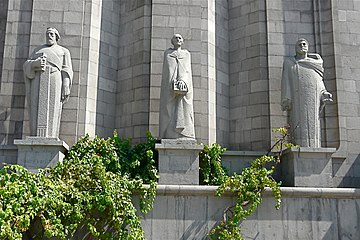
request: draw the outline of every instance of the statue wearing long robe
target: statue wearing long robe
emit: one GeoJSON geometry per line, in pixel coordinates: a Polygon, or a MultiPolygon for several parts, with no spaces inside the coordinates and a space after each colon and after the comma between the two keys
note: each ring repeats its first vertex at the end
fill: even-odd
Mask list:
{"type": "Polygon", "coordinates": [[[56,44],[50,46],[45,44],[35,49],[29,58],[24,64],[23,69],[24,67],[26,90],[29,111],[30,131],[30,136],[39,136],[38,119],[39,111],[44,111],[44,109],[39,109],[39,103],[44,100],[40,96],[46,95],[48,110],[47,133],[40,133],[40,137],[51,137],[58,138],[59,135],[60,121],[62,109],[62,105],[65,100],[62,96],[63,86],[63,81],[65,78],[70,80],[70,86],[73,77],[73,73],[70,53],[69,50],[56,44]],[[40,57],[46,57],[46,65],[44,69],[40,71],[32,66],[32,63],[40,57]],[[41,85],[40,79],[41,75],[48,75],[44,77],[48,78],[48,93],[40,93],[45,90],[41,85]]]}
{"type": "Polygon", "coordinates": [[[163,139],[188,138],[195,139],[193,106],[193,90],[191,64],[191,55],[187,50],[179,49],[176,50],[171,48],[164,51],[164,57],[162,77],[160,103],[160,126],[159,137],[163,139]],[[178,91],[176,85],[180,80],[185,86],[186,92],[178,91]]]}
{"type": "Polygon", "coordinates": [[[282,80],[282,104],[283,110],[288,110],[290,130],[293,135],[293,142],[303,147],[321,147],[320,116],[319,116],[324,104],[323,94],[327,92],[323,82],[323,77],[324,71],[322,58],[317,54],[308,54],[308,58],[297,60],[294,56],[284,60],[282,80]]]}

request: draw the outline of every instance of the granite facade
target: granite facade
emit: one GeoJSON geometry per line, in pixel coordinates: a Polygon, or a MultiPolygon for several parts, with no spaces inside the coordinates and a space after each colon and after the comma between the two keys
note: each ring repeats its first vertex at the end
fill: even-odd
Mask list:
{"type": "MultiPolygon", "coordinates": [[[[121,137],[132,138],[134,143],[144,140],[147,129],[157,138],[159,127],[159,104],[163,54],[164,50],[171,47],[170,39],[174,33],[181,33],[185,39],[184,48],[191,52],[194,90],[194,107],[196,140],[206,144],[217,142],[231,150],[223,155],[224,162],[231,172],[240,172],[252,159],[265,153],[270,147],[275,135],[271,130],[285,125],[287,121],[285,113],[281,110],[280,101],[282,67],[284,58],[295,54],[294,44],[299,37],[305,37],[310,43],[310,52],[317,52],[323,57],[325,72],[324,81],[327,88],[333,95],[334,101],[326,106],[321,116],[322,134],[322,147],[336,149],[332,155],[317,159],[313,157],[301,165],[305,173],[308,188],[283,188],[281,209],[277,211],[273,208],[274,203],[268,192],[264,192],[264,201],[255,214],[242,224],[244,236],[254,239],[359,239],[359,219],[360,194],[358,189],[340,189],[336,187],[359,188],[360,182],[360,0],[127,0],[0,0],[0,162],[17,163],[17,150],[13,139],[21,139],[29,133],[22,65],[34,48],[45,41],[44,32],[48,26],[56,26],[62,37],[59,43],[69,49],[72,55],[74,78],[69,101],[64,105],[59,138],[71,146],[83,135],[107,137],[116,129],[121,137]],[[319,185],[332,188],[309,188],[309,185],[319,185]]],[[[160,185],[154,208],[142,221],[146,236],[150,239],[206,239],[206,234],[222,217],[223,209],[234,203],[234,197],[230,194],[221,199],[214,196],[215,187],[194,186],[160,185]]],[[[289,167],[282,163],[275,177],[280,180],[289,167]]],[[[289,186],[298,184],[290,181],[289,186]]]]}
{"type": "Polygon", "coordinates": [[[138,142],[144,140],[146,132],[149,128],[149,121],[151,109],[150,101],[150,54],[151,12],[151,1],[135,1],[128,0],[124,1],[120,1],[120,17],[118,45],[118,64],[116,94],[116,128],[121,136],[128,138],[132,138],[134,142],[138,142]]]}
{"type": "Polygon", "coordinates": [[[360,159],[359,156],[360,142],[359,133],[360,129],[359,100],[360,81],[359,80],[360,68],[358,64],[360,53],[359,43],[360,31],[360,20],[359,16],[360,12],[360,1],[343,1],[333,0],[331,10],[333,18],[333,27],[338,31],[334,31],[334,54],[335,64],[334,64],[336,80],[337,95],[339,134],[340,143],[337,151],[333,156],[336,161],[336,171],[334,171],[334,181],[340,186],[359,186],[360,159]]]}
{"type": "Polygon", "coordinates": [[[270,145],[269,105],[269,85],[267,69],[267,51],[265,11],[265,1],[250,0],[242,1],[229,1],[229,63],[230,85],[230,126],[229,130],[230,138],[229,145],[231,149],[252,150],[260,150],[267,149],[270,145]]]}
{"type": "MultiPolygon", "coordinates": [[[[241,232],[245,239],[267,240],[271,239],[284,240],[292,239],[311,240],[315,239],[320,240],[351,240],[360,238],[359,225],[359,214],[360,194],[359,189],[299,188],[282,188],[282,202],[279,210],[275,210],[275,202],[269,190],[263,192],[263,201],[255,212],[245,220],[241,222],[241,232]]],[[[208,233],[223,217],[223,210],[233,205],[236,198],[233,193],[226,193],[221,197],[215,196],[216,186],[159,185],[158,188],[153,210],[141,218],[141,223],[146,239],[159,240],[209,239],[208,233]]],[[[69,240],[83,239],[89,236],[85,228],[80,229],[69,240]]],[[[136,206],[138,206],[139,198],[135,195],[134,200],[136,206]]]]}
{"type": "Polygon", "coordinates": [[[65,0],[0,0],[0,31],[5,33],[0,40],[1,71],[0,98],[0,132],[1,156],[13,156],[13,151],[7,155],[3,149],[13,149],[13,141],[29,134],[22,66],[32,49],[45,42],[44,33],[47,26],[55,26],[62,36],[59,43],[69,49],[72,55],[74,74],[74,80],[69,101],[64,105],[60,133],[60,138],[71,145],[80,137],[87,133],[91,136],[110,136],[116,128],[121,137],[132,138],[135,143],[143,140],[148,129],[154,137],[158,136],[160,86],[162,69],[163,51],[171,46],[170,39],[174,33],[181,33],[185,40],[184,47],[191,52],[194,89],[194,107],[196,139],[207,144],[217,142],[231,150],[248,151],[267,151],[275,136],[270,130],[286,125],[286,116],[280,106],[280,82],[284,57],[294,55],[294,43],[300,37],[305,37],[310,42],[310,52],[320,53],[324,60],[325,74],[324,81],[328,90],[333,93],[334,101],[326,106],[321,116],[322,130],[322,147],[338,148],[332,159],[334,184],[338,186],[356,186],[359,182],[360,125],[359,100],[359,36],[360,21],[358,16],[360,9],[359,0],[298,0],[210,0],[177,1],[163,0],[89,0],[85,1],[65,0]]]}
{"type": "Polygon", "coordinates": [[[229,138],[230,134],[229,130],[230,124],[229,120],[230,114],[230,93],[229,70],[229,54],[230,50],[229,45],[229,3],[225,0],[220,1],[216,1],[215,10],[215,27],[216,37],[215,42],[216,50],[215,54],[216,74],[216,120],[216,142],[224,146],[229,146],[229,138]]]}
{"type": "MultiPolygon", "coordinates": [[[[333,19],[331,15],[332,6],[331,1],[308,0],[298,1],[289,1],[281,0],[269,1],[266,1],[266,10],[268,57],[269,98],[270,110],[270,128],[275,129],[286,125],[286,117],[281,109],[280,103],[282,67],[283,61],[285,56],[291,56],[295,55],[295,42],[301,37],[307,39],[310,45],[309,52],[314,52],[320,54],[324,61],[324,67],[325,71],[324,80],[327,89],[333,94],[334,102],[327,105],[321,115],[322,137],[322,147],[337,147],[339,144],[339,140],[336,78],[334,64],[334,58],[333,19]]],[[[274,138],[272,133],[272,140],[274,138]]]]}
{"type": "MultiPolygon", "coordinates": [[[[5,35],[5,43],[3,47],[2,70],[1,79],[0,100],[1,104],[0,109],[0,114],[1,118],[0,125],[0,143],[3,145],[12,145],[14,139],[21,138],[24,124],[25,94],[25,90],[22,67],[28,56],[29,52],[32,11],[33,1],[19,0],[9,0],[5,35]]],[[[5,1],[2,1],[5,7],[5,1]]]]}
{"type": "Polygon", "coordinates": [[[94,90],[97,89],[95,128],[95,132],[98,136],[105,137],[111,136],[116,128],[116,117],[118,70],[118,53],[120,30],[120,2],[115,0],[102,1],[102,18],[100,27],[101,31],[100,34],[98,68],[98,84],[94,90]]]}
{"type": "MultiPolygon", "coordinates": [[[[316,239],[323,240],[360,239],[359,224],[359,211],[360,197],[358,189],[332,189],[310,188],[282,188],[282,202],[279,210],[275,210],[275,203],[269,191],[264,193],[262,202],[256,212],[241,223],[242,233],[245,239],[267,240],[271,239],[284,240],[292,239],[311,240],[316,239]]],[[[223,216],[223,210],[234,204],[235,198],[230,194],[220,198],[213,195],[216,187],[173,186],[160,184],[154,208],[142,221],[142,226],[148,239],[208,239],[207,234],[223,216]]]]}
{"type": "Polygon", "coordinates": [[[216,71],[215,64],[215,11],[216,5],[214,0],[208,1],[203,0],[189,1],[173,1],[169,2],[158,0],[152,1],[152,25],[151,48],[151,70],[150,83],[151,87],[150,98],[150,130],[156,137],[158,134],[158,124],[160,89],[163,55],[164,50],[171,47],[171,37],[176,33],[182,34],[184,40],[184,48],[190,51],[192,58],[192,66],[194,93],[194,105],[195,133],[196,137],[199,141],[207,143],[216,141],[216,82],[215,75],[216,71]]]}
{"type": "MultiPolygon", "coordinates": [[[[0,69],[2,69],[3,61],[3,56],[5,41],[5,37],[6,25],[8,9],[8,0],[3,0],[5,1],[0,1],[0,41],[0,69]]],[[[2,71],[0,71],[0,79],[1,79],[2,71]]],[[[1,81],[0,82],[1,84],[1,81]]]]}

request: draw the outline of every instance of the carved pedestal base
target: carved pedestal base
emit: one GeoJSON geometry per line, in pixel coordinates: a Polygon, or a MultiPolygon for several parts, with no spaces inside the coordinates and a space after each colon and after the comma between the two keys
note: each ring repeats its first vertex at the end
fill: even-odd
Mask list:
{"type": "Polygon", "coordinates": [[[199,153],[203,148],[203,146],[199,144],[194,140],[163,139],[162,139],[160,144],[156,144],[156,148],[159,153],[159,171],[160,175],[159,184],[176,185],[199,185],[199,153]]]}
{"type": "Polygon", "coordinates": [[[307,187],[332,187],[332,166],[331,155],[337,150],[334,148],[297,148],[287,149],[284,153],[281,161],[282,181],[284,186],[307,187]]]}
{"type": "Polygon", "coordinates": [[[21,165],[33,172],[37,172],[37,169],[41,168],[52,167],[63,160],[65,152],[69,149],[68,145],[63,141],[55,138],[31,137],[27,137],[27,138],[19,140],[14,140],[14,144],[18,146],[18,153],[17,164],[21,165]]]}

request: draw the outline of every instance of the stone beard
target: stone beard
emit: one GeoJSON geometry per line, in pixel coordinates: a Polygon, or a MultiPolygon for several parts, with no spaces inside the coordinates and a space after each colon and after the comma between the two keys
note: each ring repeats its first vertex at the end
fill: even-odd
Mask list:
{"type": "Polygon", "coordinates": [[[164,139],[188,138],[195,139],[193,105],[193,90],[191,64],[191,54],[186,50],[180,49],[176,50],[171,48],[164,51],[164,57],[162,77],[160,103],[160,113],[159,138],[164,139]],[[186,84],[186,92],[177,91],[176,83],[179,80],[186,84]]]}
{"type": "Polygon", "coordinates": [[[299,145],[302,147],[312,147],[319,148],[321,147],[320,118],[320,112],[323,107],[322,96],[326,89],[323,80],[324,69],[323,68],[323,61],[319,54],[308,54],[308,57],[304,59],[296,60],[294,56],[284,60],[282,80],[282,104],[290,101],[290,109],[288,109],[290,129],[294,143],[299,145]]]}
{"type": "Polygon", "coordinates": [[[51,46],[43,45],[35,49],[29,58],[24,64],[25,81],[26,89],[26,93],[29,111],[30,129],[30,135],[33,136],[58,138],[59,134],[60,122],[63,102],[67,99],[62,99],[63,78],[68,78],[71,84],[73,73],[70,54],[69,50],[61,46],[55,44],[51,46]],[[46,56],[46,65],[43,71],[36,70],[32,67],[32,63],[40,56],[46,56]],[[46,131],[40,132],[38,120],[45,118],[46,131]],[[47,111],[46,117],[39,117],[42,113],[39,111],[47,111]],[[48,83],[45,83],[49,86],[44,87],[42,78],[46,78],[48,83]],[[48,106],[48,109],[41,109],[44,105],[48,106]],[[45,95],[45,99],[41,97],[45,95]]]}

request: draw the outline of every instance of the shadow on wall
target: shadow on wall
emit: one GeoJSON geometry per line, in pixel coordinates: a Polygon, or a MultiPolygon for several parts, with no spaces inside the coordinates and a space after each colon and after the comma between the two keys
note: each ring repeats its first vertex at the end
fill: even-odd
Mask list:
{"type": "MultiPolygon", "coordinates": [[[[7,18],[8,6],[8,0],[2,0],[4,1],[0,1],[0,90],[1,88],[1,80],[2,74],[3,58],[5,43],[5,39],[6,33],[5,35],[6,29],[7,18]]],[[[1,121],[1,117],[0,119],[1,121]]]]}
{"type": "Polygon", "coordinates": [[[151,6],[151,1],[115,0],[110,0],[106,1],[102,1],[101,18],[98,73],[97,85],[95,130],[97,136],[104,137],[112,136],[114,129],[116,129],[121,137],[131,138],[133,143],[138,143],[146,140],[146,131],[149,127],[149,106],[150,92],[149,88],[150,58],[150,38],[151,21],[147,21],[148,19],[147,13],[151,6]],[[117,16],[111,18],[107,16],[117,16]]]}
{"type": "Polygon", "coordinates": [[[270,198],[265,198],[263,202],[255,213],[242,223],[242,227],[245,239],[312,239],[327,240],[350,239],[360,239],[360,232],[358,231],[359,221],[360,199],[346,199],[310,198],[306,197],[300,198],[290,198],[282,197],[282,202],[279,210],[274,209],[274,201],[270,198]]]}
{"type": "MultiPolygon", "coordinates": [[[[2,95],[0,101],[2,107],[0,111],[0,145],[12,145],[14,139],[18,139],[22,138],[25,101],[25,88],[23,76],[22,66],[26,59],[28,54],[30,38],[30,34],[21,34],[24,26],[21,24],[17,24],[16,34],[17,32],[18,36],[16,39],[16,43],[10,43],[13,47],[16,53],[16,57],[13,65],[8,65],[6,69],[9,71],[14,71],[13,78],[11,79],[3,79],[4,75],[2,75],[3,71],[3,62],[0,63],[0,90],[3,86],[3,83],[13,84],[11,92],[6,92],[2,91],[2,95]]],[[[1,23],[0,30],[6,29],[8,4],[7,0],[0,2],[0,7],[3,7],[0,12],[0,13],[4,13],[1,17],[1,23]]],[[[32,0],[20,0],[19,4],[22,10],[26,11],[31,7],[32,9],[32,0]]],[[[0,59],[4,60],[5,34],[0,34],[0,44],[1,49],[0,54],[0,59]]],[[[5,57],[5,59],[9,57],[5,57]]]]}
{"type": "MultiPolygon", "coordinates": [[[[13,34],[16,35],[16,42],[9,42],[7,48],[11,48],[14,53],[15,51],[15,58],[9,58],[9,56],[4,56],[5,61],[9,60],[7,67],[7,72],[13,72],[13,74],[8,74],[13,77],[6,79],[1,79],[2,83],[6,82],[12,85],[11,91],[7,92],[2,91],[1,97],[5,98],[0,100],[0,104],[6,108],[4,108],[6,121],[1,124],[5,124],[4,128],[0,128],[6,136],[1,136],[1,143],[7,145],[13,145],[13,139],[21,139],[23,134],[23,128],[25,105],[25,86],[23,70],[23,63],[27,60],[29,53],[30,36],[31,22],[24,22],[21,24],[14,24],[13,27],[16,26],[16,30],[13,29],[13,34]],[[2,101],[6,101],[5,102],[4,106],[2,101]],[[23,32],[25,28],[27,31],[23,32]]],[[[17,0],[20,7],[19,11],[31,12],[33,5],[33,0],[17,0]]]]}
{"type": "Polygon", "coordinates": [[[346,158],[338,159],[333,159],[333,164],[332,166],[334,183],[339,187],[356,188],[360,188],[360,155],[356,155],[358,156],[350,156],[345,159],[346,158]],[[347,164],[350,162],[352,164],[347,164]]]}
{"type": "Polygon", "coordinates": [[[100,19],[101,23],[100,30],[99,47],[98,51],[99,55],[98,62],[98,71],[96,91],[95,123],[95,131],[96,135],[106,138],[112,135],[115,128],[115,113],[116,97],[117,65],[118,45],[114,46],[111,42],[117,42],[113,40],[118,37],[118,30],[115,29],[120,27],[112,21],[120,22],[119,4],[112,0],[107,1],[103,1],[101,5],[101,17],[100,19]],[[115,20],[107,17],[112,15],[116,16],[115,20]]]}
{"type": "Polygon", "coordinates": [[[229,18],[228,14],[224,15],[217,13],[224,12],[223,10],[229,11],[228,1],[216,1],[215,6],[215,32],[218,34],[215,34],[215,48],[216,46],[215,55],[215,72],[216,76],[215,77],[216,83],[215,87],[216,119],[216,142],[223,146],[229,146],[229,124],[230,104],[229,61],[229,37],[228,26],[229,18]]]}
{"type": "MultiPolygon", "coordinates": [[[[0,129],[5,129],[5,124],[4,124],[7,119],[7,112],[6,110],[2,110],[0,113],[0,129]]],[[[0,135],[0,145],[5,145],[5,140],[6,136],[5,134],[1,132],[0,135]]]]}
{"type": "Polygon", "coordinates": [[[187,240],[192,238],[194,239],[203,240],[208,239],[207,235],[211,229],[208,228],[208,225],[206,221],[202,220],[195,220],[188,226],[183,234],[180,239],[181,240],[187,240]]]}

